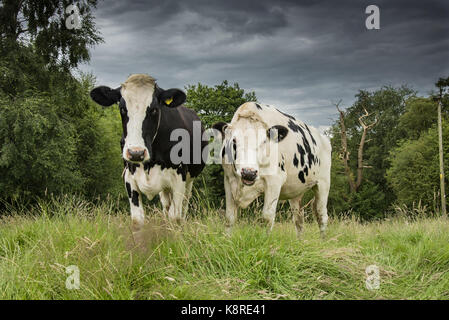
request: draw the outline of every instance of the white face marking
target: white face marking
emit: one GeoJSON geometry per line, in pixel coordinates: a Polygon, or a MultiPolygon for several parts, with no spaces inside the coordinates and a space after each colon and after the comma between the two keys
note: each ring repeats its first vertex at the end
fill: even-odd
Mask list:
{"type": "Polygon", "coordinates": [[[267,134],[268,126],[262,122],[246,118],[240,118],[232,123],[228,128],[226,134],[226,139],[228,148],[232,148],[234,139],[236,142],[236,150],[237,156],[234,164],[236,176],[241,177],[243,170],[257,172],[256,181],[262,176],[276,175],[278,170],[278,165],[280,161],[279,154],[279,144],[268,137],[267,134]]]}
{"type": "MultiPolygon", "coordinates": [[[[263,147],[267,141],[266,136],[266,131],[262,124],[249,121],[242,119],[234,124],[231,128],[228,129],[228,134],[229,138],[227,138],[229,148],[233,148],[233,139],[236,143],[236,153],[235,168],[237,176],[241,176],[242,169],[251,169],[259,172],[259,168],[261,160],[261,154],[264,149],[263,147]]],[[[233,153],[235,150],[229,150],[233,153]]]]}
{"type": "Polygon", "coordinates": [[[123,159],[129,160],[127,153],[128,149],[134,149],[145,150],[145,161],[149,160],[149,152],[144,143],[142,128],[143,128],[143,122],[145,118],[147,109],[151,104],[153,99],[154,87],[126,85],[122,87],[121,92],[126,104],[128,120],[127,127],[127,135],[125,139],[125,144],[123,150],[123,159]]]}

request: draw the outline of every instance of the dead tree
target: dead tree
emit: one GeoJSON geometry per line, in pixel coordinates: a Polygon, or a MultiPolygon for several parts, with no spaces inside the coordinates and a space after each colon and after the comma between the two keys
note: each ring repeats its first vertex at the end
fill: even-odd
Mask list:
{"type": "Polygon", "coordinates": [[[364,108],[365,113],[357,119],[361,125],[363,130],[358,150],[357,175],[355,179],[349,164],[350,157],[350,153],[348,149],[347,140],[347,134],[345,124],[344,122],[345,118],[345,113],[339,107],[341,100],[335,105],[340,114],[339,119],[340,124],[341,144],[342,149],[340,157],[343,161],[345,170],[345,174],[347,177],[351,192],[357,192],[362,183],[363,171],[364,168],[371,168],[363,164],[363,152],[365,144],[370,140],[366,140],[366,136],[368,131],[378,123],[376,118],[371,124],[366,124],[365,119],[372,115],[364,108]]]}

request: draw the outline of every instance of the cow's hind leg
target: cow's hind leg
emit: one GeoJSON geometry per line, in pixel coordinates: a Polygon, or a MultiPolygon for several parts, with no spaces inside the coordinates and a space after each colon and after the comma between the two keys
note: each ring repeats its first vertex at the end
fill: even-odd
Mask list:
{"type": "Polygon", "coordinates": [[[184,195],[183,206],[182,215],[185,219],[187,216],[187,214],[189,206],[189,202],[192,194],[193,180],[193,179],[189,180],[188,180],[186,184],[185,197],[184,195]]]}
{"type": "Polygon", "coordinates": [[[327,208],[327,203],[329,191],[329,184],[321,181],[313,188],[315,195],[315,200],[313,204],[313,211],[319,225],[320,231],[321,238],[325,238],[328,219],[327,208]]]}
{"type": "Polygon", "coordinates": [[[298,239],[301,239],[303,233],[304,217],[304,209],[302,206],[302,199],[303,195],[299,196],[299,197],[289,200],[290,206],[292,211],[292,215],[293,221],[295,225],[298,239]]]}

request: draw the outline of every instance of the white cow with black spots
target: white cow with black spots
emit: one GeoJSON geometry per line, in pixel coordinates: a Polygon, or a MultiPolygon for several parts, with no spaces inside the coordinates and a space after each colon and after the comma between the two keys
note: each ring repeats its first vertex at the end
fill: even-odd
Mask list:
{"type": "Polygon", "coordinates": [[[274,224],[278,200],[289,200],[298,237],[300,237],[303,230],[304,216],[304,211],[301,205],[302,197],[307,190],[312,189],[315,195],[313,210],[318,222],[322,238],[324,237],[328,219],[327,210],[327,202],[330,185],[331,147],[329,139],[321,134],[318,130],[282,112],[271,106],[248,102],[239,107],[229,124],[220,122],[213,126],[222,133],[223,144],[221,154],[224,173],[224,181],[226,196],[226,214],[229,231],[236,220],[238,208],[245,208],[259,196],[264,195],[263,217],[268,221],[271,230],[274,224]]]}

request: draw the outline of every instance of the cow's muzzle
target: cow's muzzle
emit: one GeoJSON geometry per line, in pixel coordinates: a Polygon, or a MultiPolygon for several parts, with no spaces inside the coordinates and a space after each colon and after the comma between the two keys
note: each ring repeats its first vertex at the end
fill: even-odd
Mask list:
{"type": "Polygon", "coordinates": [[[142,162],[145,158],[146,149],[134,148],[130,148],[128,149],[127,150],[127,155],[128,159],[127,160],[134,162],[142,162]]]}
{"type": "Polygon", "coordinates": [[[243,184],[250,186],[254,184],[258,174],[258,171],[253,169],[245,168],[244,167],[241,171],[241,175],[243,184]]]}

